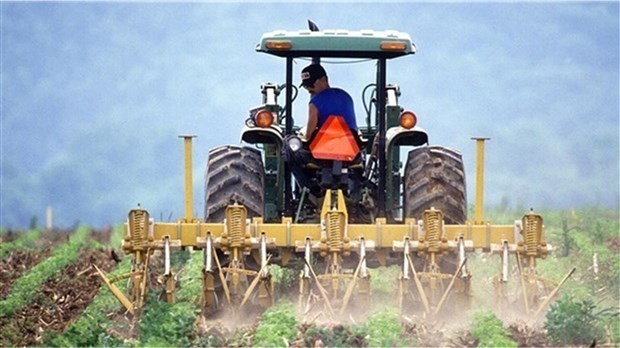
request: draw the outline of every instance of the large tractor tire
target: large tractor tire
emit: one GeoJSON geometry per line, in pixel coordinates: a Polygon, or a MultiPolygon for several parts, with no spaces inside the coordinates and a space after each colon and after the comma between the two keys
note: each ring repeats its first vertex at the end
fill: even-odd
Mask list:
{"type": "MultiPolygon", "coordinates": [[[[466,224],[467,214],[465,177],[461,154],[451,149],[439,146],[429,146],[415,149],[409,152],[404,179],[404,216],[419,219],[423,218],[424,211],[432,207],[442,211],[444,222],[448,224],[466,224]]],[[[464,278],[458,277],[449,297],[447,306],[451,308],[458,308],[467,309],[471,300],[469,292],[470,282],[468,277],[464,278]]],[[[451,275],[455,273],[459,265],[457,253],[450,253],[446,255],[441,255],[437,261],[440,273],[451,275]]],[[[416,268],[421,272],[429,272],[428,259],[418,254],[413,261],[416,268]]],[[[433,294],[430,299],[432,306],[437,306],[440,294],[448,285],[448,279],[443,279],[440,293],[432,293],[427,283],[427,292],[433,294]]]]}
{"type": "Polygon", "coordinates": [[[227,206],[236,203],[244,205],[247,210],[247,217],[249,218],[263,215],[264,205],[264,168],[260,151],[252,148],[232,145],[226,145],[215,148],[210,151],[205,176],[205,222],[223,222],[225,218],[225,211],[227,206]]]}
{"type": "Polygon", "coordinates": [[[466,195],[465,176],[461,154],[448,148],[439,146],[429,146],[415,149],[409,152],[405,171],[404,184],[404,216],[421,219],[424,211],[432,207],[441,210],[446,224],[465,224],[467,217],[466,195]]]}

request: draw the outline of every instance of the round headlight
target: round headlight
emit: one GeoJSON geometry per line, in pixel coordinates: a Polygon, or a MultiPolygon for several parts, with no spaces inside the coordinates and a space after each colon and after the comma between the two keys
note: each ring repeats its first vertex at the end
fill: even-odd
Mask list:
{"type": "Polygon", "coordinates": [[[288,144],[290,149],[295,152],[302,148],[303,144],[300,138],[298,137],[290,137],[292,138],[288,139],[288,144]]]}
{"type": "Polygon", "coordinates": [[[417,122],[417,118],[415,114],[413,112],[409,111],[404,111],[399,117],[399,122],[400,126],[406,129],[410,129],[414,127],[415,126],[417,122]]]}
{"type": "Polygon", "coordinates": [[[269,127],[273,124],[274,120],[274,117],[272,112],[268,110],[263,109],[263,110],[258,111],[255,116],[255,124],[259,127],[265,128],[269,127]]]}

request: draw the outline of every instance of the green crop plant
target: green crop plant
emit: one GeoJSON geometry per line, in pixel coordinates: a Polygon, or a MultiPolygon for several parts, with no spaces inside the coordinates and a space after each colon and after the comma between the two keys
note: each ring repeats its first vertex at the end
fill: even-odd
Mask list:
{"type": "Polygon", "coordinates": [[[32,249],[36,247],[36,242],[40,239],[42,232],[40,229],[33,229],[20,234],[18,238],[12,242],[4,243],[0,244],[0,258],[4,258],[6,256],[11,252],[15,250],[28,249],[32,249]]]}
{"type": "Polygon", "coordinates": [[[290,301],[281,301],[263,313],[258,327],[255,333],[253,343],[255,346],[270,347],[276,347],[289,346],[291,342],[295,339],[297,331],[296,329],[297,323],[295,307],[290,301]]]}
{"type": "Polygon", "coordinates": [[[349,327],[341,324],[334,325],[330,327],[324,327],[314,324],[310,324],[303,334],[303,341],[305,346],[310,347],[318,346],[319,342],[322,346],[331,347],[346,347],[363,346],[365,341],[365,328],[358,326],[349,327]]]}
{"type": "Polygon", "coordinates": [[[397,311],[393,308],[386,308],[372,314],[368,317],[364,327],[368,337],[367,344],[372,347],[404,346],[408,346],[407,342],[402,337],[402,329],[397,311]]]}
{"type": "Polygon", "coordinates": [[[201,272],[203,259],[202,252],[189,253],[185,251],[173,253],[171,257],[171,266],[176,269],[183,265],[179,281],[180,287],[176,293],[176,303],[170,304],[164,301],[156,301],[157,294],[152,294],[147,302],[149,304],[143,308],[139,329],[140,333],[140,345],[149,346],[190,346],[190,335],[193,329],[193,323],[200,311],[199,304],[199,295],[201,291],[201,272]]]}
{"type": "Polygon", "coordinates": [[[113,229],[110,237],[109,246],[113,249],[119,251],[122,249],[122,244],[124,239],[125,233],[125,226],[123,225],[116,225],[113,229]]]}
{"type": "Polygon", "coordinates": [[[589,345],[599,341],[601,343],[610,338],[605,336],[605,326],[611,327],[612,334],[612,338],[617,340],[618,308],[607,308],[599,309],[595,303],[591,300],[576,300],[566,294],[559,300],[551,305],[549,310],[546,315],[546,321],[544,325],[549,337],[553,343],[561,346],[570,345],[589,345]]]}
{"type": "Polygon", "coordinates": [[[203,255],[202,251],[190,253],[187,252],[177,253],[181,255],[178,259],[174,259],[175,253],[172,253],[171,265],[176,268],[175,265],[183,265],[183,270],[178,272],[180,273],[179,278],[180,287],[177,292],[177,297],[179,301],[188,302],[197,306],[199,301],[199,297],[202,290],[201,285],[201,278],[203,263],[203,255]]]}
{"type": "Polygon", "coordinates": [[[609,298],[608,302],[611,304],[620,302],[620,260],[617,256],[620,249],[620,237],[617,233],[620,229],[620,220],[617,212],[601,208],[596,209],[592,208],[566,212],[550,212],[545,215],[549,217],[544,221],[548,227],[546,235],[549,242],[553,245],[562,246],[562,252],[553,253],[550,258],[539,264],[539,272],[544,276],[556,274],[565,274],[573,267],[577,267],[577,271],[570,282],[570,286],[563,287],[562,292],[567,293],[579,300],[586,300],[590,298],[600,298],[604,296],[609,298]],[[597,273],[594,266],[595,259],[597,266],[597,273]],[[563,257],[565,253],[568,257],[563,257]]]}
{"type": "Polygon", "coordinates": [[[299,275],[299,270],[282,267],[276,264],[269,265],[275,294],[285,294],[289,292],[288,290],[297,284],[298,279],[299,275]]]}
{"type": "Polygon", "coordinates": [[[517,347],[517,343],[510,339],[508,329],[504,327],[502,322],[494,313],[486,311],[474,313],[471,331],[472,337],[478,341],[478,347],[517,347]]]}
{"type": "Polygon", "coordinates": [[[401,267],[396,265],[391,266],[374,268],[369,268],[368,271],[370,273],[370,277],[371,281],[373,294],[380,295],[378,294],[388,296],[393,298],[395,291],[394,285],[398,278],[401,271],[401,267]]]}
{"type": "Polygon", "coordinates": [[[90,231],[87,227],[81,226],[71,236],[68,242],[53,250],[52,255],[32,268],[20,278],[16,280],[6,298],[0,302],[0,317],[8,316],[26,305],[32,301],[32,297],[39,291],[41,285],[51,276],[55,274],[69,264],[77,259],[80,250],[87,244],[90,231]]]}
{"type": "Polygon", "coordinates": [[[140,324],[140,344],[144,346],[153,347],[190,346],[189,336],[193,328],[193,323],[199,310],[196,306],[188,302],[178,302],[174,304],[170,304],[164,301],[157,301],[153,293],[148,306],[144,307],[141,315],[140,324]]]}

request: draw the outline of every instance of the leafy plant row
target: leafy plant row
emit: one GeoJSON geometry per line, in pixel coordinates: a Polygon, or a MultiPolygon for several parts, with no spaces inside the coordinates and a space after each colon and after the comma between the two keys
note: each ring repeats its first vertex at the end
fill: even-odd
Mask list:
{"type": "Polygon", "coordinates": [[[34,229],[21,233],[17,239],[11,242],[5,243],[0,244],[0,258],[4,258],[6,256],[11,252],[15,250],[28,249],[32,249],[36,247],[36,242],[41,238],[42,230],[38,229],[34,229]]]}
{"type": "Polygon", "coordinates": [[[169,304],[164,301],[156,301],[153,297],[143,311],[140,324],[140,345],[149,346],[189,346],[194,322],[200,311],[199,302],[201,290],[201,271],[203,263],[202,252],[194,252],[190,254],[186,252],[175,252],[171,261],[173,268],[183,265],[179,281],[180,287],[176,293],[176,304],[169,304]]]}
{"type": "Polygon", "coordinates": [[[471,332],[473,338],[477,340],[479,347],[517,347],[517,342],[515,342],[509,338],[509,330],[503,326],[502,321],[492,312],[479,312],[474,314],[471,332]]]}
{"type": "MultiPolygon", "coordinates": [[[[110,323],[107,314],[119,309],[119,302],[111,292],[106,289],[101,290],[107,286],[102,283],[99,294],[91,303],[76,321],[71,324],[62,334],[55,333],[51,333],[46,336],[44,341],[45,345],[54,346],[81,346],[114,345],[113,342],[107,342],[106,330],[110,323]]],[[[131,259],[127,257],[119,263],[114,271],[110,273],[110,277],[114,277],[119,275],[128,273],[131,269],[131,259]]],[[[120,243],[124,234],[124,225],[118,225],[114,229],[110,237],[110,245],[115,245],[120,248],[120,243]]],[[[122,292],[126,292],[126,282],[117,282],[116,284],[122,292]]]]}
{"type": "Polygon", "coordinates": [[[31,298],[37,293],[41,285],[51,276],[62,269],[77,258],[79,251],[87,244],[90,231],[87,227],[81,226],[71,235],[69,241],[53,250],[51,256],[38,264],[13,283],[11,290],[5,299],[0,302],[0,317],[8,316],[31,302],[31,298]]]}

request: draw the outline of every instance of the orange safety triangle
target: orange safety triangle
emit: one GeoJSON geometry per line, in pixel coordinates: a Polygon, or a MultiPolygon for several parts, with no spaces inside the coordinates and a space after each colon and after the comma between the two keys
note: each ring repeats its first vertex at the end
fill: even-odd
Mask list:
{"type": "Polygon", "coordinates": [[[353,161],[359,151],[359,147],[346,122],[341,116],[330,115],[324,124],[319,130],[316,136],[310,145],[310,149],[314,158],[319,159],[345,161],[353,161]]]}

